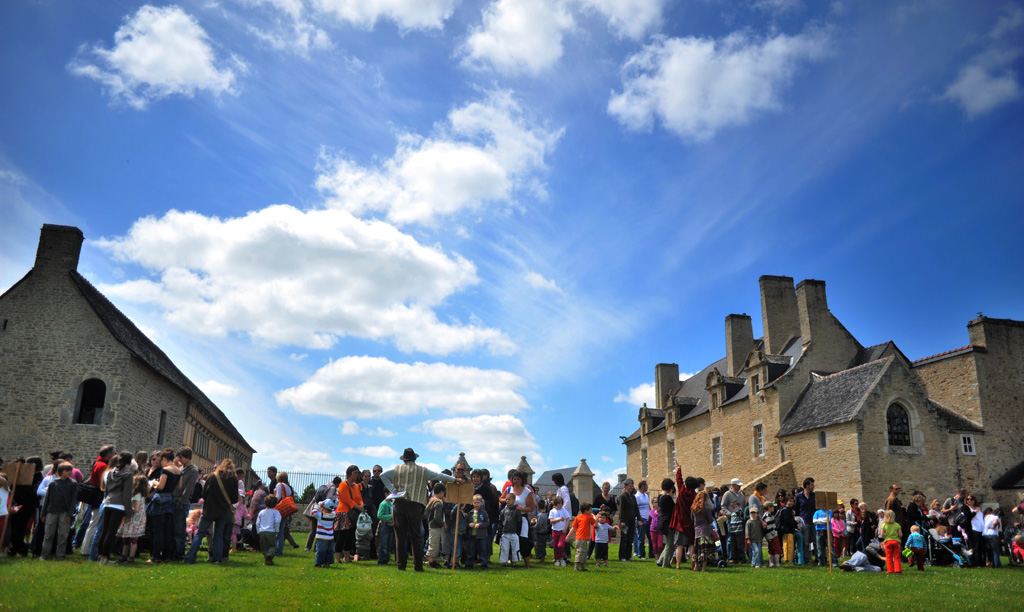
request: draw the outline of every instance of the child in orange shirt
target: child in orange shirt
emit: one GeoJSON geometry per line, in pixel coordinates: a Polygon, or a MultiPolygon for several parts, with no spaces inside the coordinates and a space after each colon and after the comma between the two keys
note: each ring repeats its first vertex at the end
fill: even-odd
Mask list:
{"type": "Polygon", "coordinates": [[[581,502],[580,507],[580,512],[575,518],[569,532],[567,539],[571,539],[575,533],[575,549],[576,553],[574,567],[576,571],[588,571],[585,566],[587,555],[589,545],[594,536],[594,527],[596,520],[590,511],[592,507],[591,503],[581,502]]]}

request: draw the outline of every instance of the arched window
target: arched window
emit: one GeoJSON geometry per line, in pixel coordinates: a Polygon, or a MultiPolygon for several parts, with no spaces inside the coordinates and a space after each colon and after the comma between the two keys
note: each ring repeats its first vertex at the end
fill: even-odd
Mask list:
{"type": "Polygon", "coordinates": [[[887,421],[888,441],[889,446],[911,446],[911,441],[909,419],[908,415],[905,409],[898,404],[891,404],[888,409],[886,417],[887,421]]]}
{"type": "Polygon", "coordinates": [[[102,424],[102,412],[105,400],[106,387],[104,381],[97,379],[87,379],[80,385],[77,399],[75,424],[102,424]]]}

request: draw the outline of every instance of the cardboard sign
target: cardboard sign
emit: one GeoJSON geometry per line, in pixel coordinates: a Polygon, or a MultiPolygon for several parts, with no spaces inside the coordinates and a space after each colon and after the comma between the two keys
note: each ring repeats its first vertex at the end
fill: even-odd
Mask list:
{"type": "Polygon", "coordinates": [[[446,487],[446,501],[449,503],[464,504],[471,504],[473,500],[474,488],[471,482],[461,484],[451,483],[444,483],[446,487]]]}
{"type": "Polygon", "coordinates": [[[816,508],[832,511],[838,510],[838,494],[835,492],[815,491],[816,508]]]}

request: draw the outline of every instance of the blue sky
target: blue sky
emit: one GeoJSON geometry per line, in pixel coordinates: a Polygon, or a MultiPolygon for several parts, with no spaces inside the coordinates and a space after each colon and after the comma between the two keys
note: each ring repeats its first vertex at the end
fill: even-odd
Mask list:
{"type": "Polygon", "coordinates": [[[30,267],[42,223],[76,224],[87,236],[79,269],[143,329],[219,404],[259,452],[254,464],[321,470],[394,463],[404,446],[414,446],[427,464],[448,465],[463,450],[471,464],[501,471],[526,455],[536,471],[575,464],[583,456],[602,479],[626,464],[619,437],[635,430],[637,402],[651,401],[654,364],[669,361],[692,373],[724,355],[724,316],[749,312],[760,334],[758,276],[769,274],[826,280],[831,310],[865,346],[892,339],[912,360],[967,344],[966,322],[977,315],[1024,319],[1024,273],[1018,244],[1024,215],[1023,8],[1019,2],[851,2],[670,0],[231,0],[157,3],[37,1],[0,4],[0,206],[0,288],[10,287],[30,267]]]}

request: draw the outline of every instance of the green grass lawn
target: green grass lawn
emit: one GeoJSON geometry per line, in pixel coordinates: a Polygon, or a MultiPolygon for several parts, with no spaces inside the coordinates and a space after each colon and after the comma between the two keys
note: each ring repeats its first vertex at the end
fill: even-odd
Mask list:
{"type": "Polygon", "coordinates": [[[1024,609],[1024,568],[978,569],[927,568],[926,572],[909,571],[902,575],[851,573],[814,568],[753,569],[747,566],[698,572],[658,569],[651,561],[624,563],[612,561],[612,567],[578,573],[546,563],[536,568],[412,572],[399,572],[393,565],[381,568],[370,562],[337,565],[327,570],[313,568],[313,554],[289,549],[274,567],[264,567],[262,557],[254,552],[233,554],[230,561],[217,567],[203,563],[189,566],[179,564],[98,566],[76,555],[61,563],[16,558],[0,560],[0,610],[117,610],[130,612],[196,609],[263,611],[328,609],[337,610],[454,610],[488,612],[499,609],[520,612],[532,610],[828,610],[832,612],[855,610],[885,610],[896,606],[907,611],[952,609],[999,611],[1024,609]]]}

